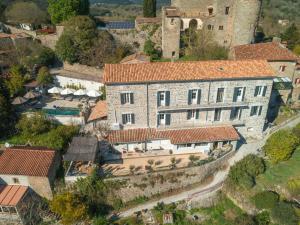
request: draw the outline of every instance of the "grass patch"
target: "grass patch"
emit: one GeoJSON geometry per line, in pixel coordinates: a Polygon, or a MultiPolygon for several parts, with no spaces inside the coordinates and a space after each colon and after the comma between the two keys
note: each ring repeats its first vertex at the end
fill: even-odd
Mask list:
{"type": "Polygon", "coordinates": [[[271,188],[275,186],[281,186],[286,187],[286,186],[288,182],[291,178],[296,178],[300,176],[299,172],[300,170],[300,147],[298,147],[292,156],[288,161],[281,162],[277,164],[274,165],[267,162],[266,166],[267,166],[266,172],[263,174],[259,175],[256,179],[257,184],[255,188],[261,189],[262,190],[271,188]]]}

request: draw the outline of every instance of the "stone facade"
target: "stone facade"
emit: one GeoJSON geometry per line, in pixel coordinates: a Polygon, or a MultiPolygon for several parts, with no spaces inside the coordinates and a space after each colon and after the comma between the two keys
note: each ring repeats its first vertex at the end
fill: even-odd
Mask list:
{"type": "Polygon", "coordinates": [[[152,83],[129,84],[107,85],[108,121],[111,125],[117,123],[122,124],[122,114],[127,113],[134,114],[135,123],[128,125],[122,125],[123,129],[142,128],[154,128],[163,129],[200,127],[222,125],[234,125],[241,134],[246,137],[251,136],[258,136],[262,135],[264,125],[273,83],[272,78],[266,79],[260,78],[258,79],[234,79],[211,81],[170,82],[152,83]],[[169,106],[158,106],[158,91],[168,91],[170,95],[169,102],[169,106]],[[200,90],[201,95],[199,104],[188,104],[189,90],[200,90]],[[121,104],[120,94],[125,92],[132,92],[134,100],[132,104],[121,104]],[[170,114],[170,125],[158,125],[158,115],[162,113],[170,114]],[[242,101],[234,102],[234,90],[238,87],[244,88],[244,96],[242,101]],[[232,110],[237,107],[241,109],[240,119],[232,120],[230,118],[232,110]],[[187,118],[188,110],[199,110],[199,118],[191,120],[187,118]],[[255,90],[257,86],[264,86],[266,89],[264,96],[254,96],[255,90]],[[260,115],[250,116],[251,106],[261,106],[260,115]],[[218,88],[224,88],[223,102],[216,102],[218,88]],[[215,121],[216,109],[221,109],[220,121],[215,121]]]}
{"type": "Polygon", "coordinates": [[[196,21],[197,29],[204,29],[212,31],[216,41],[222,46],[231,47],[238,45],[251,43],[253,40],[259,17],[261,5],[261,0],[171,0],[171,7],[167,7],[163,9],[162,18],[162,42],[163,56],[167,58],[173,57],[178,59],[179,55],[180,41],[180,32],[191,26],[190,25],[191,20],[196,21]],[[178,13],[168,13],[169,10],[174,10],[174,8],[178,10],[178,13]]]}

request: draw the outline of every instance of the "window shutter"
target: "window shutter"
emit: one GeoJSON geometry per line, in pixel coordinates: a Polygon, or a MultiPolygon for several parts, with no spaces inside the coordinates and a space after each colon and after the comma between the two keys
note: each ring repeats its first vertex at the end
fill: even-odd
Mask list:
{"type": "Polygon", "coordinates": [[[159,96],[160,98],[160,93],[162,92],[157,92],[157,106],[160,107],[161,106],[159,96]]]}
{"type": "Polygon", "coordinates": [[[239,112],[238,119],[240,120],[242,116],[242,112],[243,112],[242,108],[239,108],[239,112]]]}
{"type": "Polygon", "coordinates": [[[199,119],[199,114],[200,112],[199,111],[201,110],[196,110],[196,119],[199,119]]]}
{"type": "Polygon", "coordinates": [[[160,118],[158,113],[157,118],[157,126],[161,125],[160,124],[160,118]]]}
{"type": "Polygon", "coordinates": [[[121,101],[122,106],[124,103],[125,105],[125,95],[121,93],[120,95],[121,101]]]}
{"type": "Polygon", "coordinates": [[[238,101],[237,100],[237,93],[238,89],[236,88],[234,88],[233,101],[234,102],[238,101]]]}
{"type": "Polygon", "coordinates": [[[256,86],[254,95],[255,97],[258,96],[259,88],[259,86],[256,86]]]}
{"type": "Polygon", "coordinates": [[[230,120],[233,120],[234,119],[235,109],[236,108],[232,108],[230,114],[230,120]]]}
{"type": "Polygon", "coordinates": [[[266,96],[267,86],[264,86],[263,95],[261,96],[266,96]]]}
{"type": "Polygon", "coordinates": [[[126,114],[122,114],[122,124],[126,124],[126,114]]]}
{"type": "Polygon", "coordinates": [[[188,93],[188,105],[191,105],[192,101],[192,90],[189,90],[188,93]]]}
{"type": "Polygon", "coordinates": [[[198,96],[197,100],[197,104],[200,104],[201,98],[201,89],[198,89],[198,94],[197,98],[198,96]]]}
{"type": "Polygon", "coordinates": [[[259,109],[258,115],[260,116],[262,112],[262,106],[260,106],[259,109]]]}
{"type": "Polygon", "coordinates": [[[134,104],[134,97],[133,93],[130,93],[130,104],[134,104]]]}
{"type": "Polygon", "coordinates": [[[254,114],[255,106],[252,106],[251,109],[250,116],[253,116],[254,114]]]}
{"type": "Polygon", "coordinates": [[[134,124],[135,124],[135,116],[132,112],[131,117],[131,123],[134,124]]]}
{"type": "Polygon", "coordinates": [[[165,94],[166,102],[166,106],[169,106],[170,104],[170,91],[166,91],[165,94]]]}
{"type": "Polygon", "coordinates": [[[192,111],[190,110],[188,110],[187,113],[187,120],[190,120],[192,115],[192,111]]]}
{"type": "Polygon", "coordinates": [[[166,115],[166,125],[170,125],[171,121],[171,114],[169,113],[167,114],[166,115]]]}
{"type": "Polygon", "coordinates": [[[246,93],[246,87],[244,87],[243,90],[243,94],[242,101],[244,101],[246,93]]]}

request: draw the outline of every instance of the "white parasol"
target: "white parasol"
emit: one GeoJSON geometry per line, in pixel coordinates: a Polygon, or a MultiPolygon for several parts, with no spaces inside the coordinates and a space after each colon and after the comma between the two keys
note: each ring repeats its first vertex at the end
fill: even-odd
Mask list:
{"type": "Polygon", "coordinates": [[[68,88],[65,89],[59,93],[62,95],[69,95],[74,93],[75,91],[75,90],[68,88]]]}
{"type": "Polygon", "coordinates": [[[80,89],[75,92],[74,93],[75,96],[82,96],[87,94],[87,91],[83,89],[80,89]]]}
{"type": "Polygon", "coordinates": [[[53,94],[59,94],[63,89],[56,87],[54,87],[50,89],[49,88],[48,93],[53,94]]]}
{"type": "Polygon", "coordinates": [[[88,91],[87,94],[89,97],[99,97],[103,94],[101,93],[99,93],[99,92],[95,90],[90,90],[92,91],[88,91]]]}

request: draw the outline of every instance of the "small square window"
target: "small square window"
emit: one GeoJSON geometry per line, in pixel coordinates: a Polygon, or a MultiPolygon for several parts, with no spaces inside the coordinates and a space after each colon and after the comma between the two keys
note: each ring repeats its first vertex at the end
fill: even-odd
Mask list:
{"type": "Polygon", "coordinates": [[[18,178],[13,178],[13,183],[17,184],[21,183],[20,182],[18,178]]]}
{"type": "Polygon", "coordinates": [[[209,7],[208,10],[209,15],[213,15],[213,11],[214,11],[212,7],[209,7]]]}
{"type": "Polygon", "coordinates": [[[286,66],[284,65],[283,65],[279,67],[279,71],[282,72],[284,72],[286,70],[286,66]]]}
{"type": "Polygon", "coordinates": [[[223,26],[219,26],[219,30],[224,30],[224,27],[223,26]]]}
{"type": "Polygon", "coordinates": [[[230,10],[230,7],[226,7],[225,10],[225,15],[228,15],[230,10]]]}

